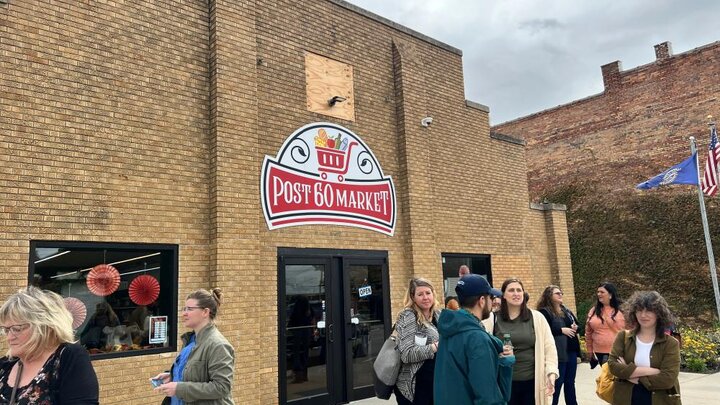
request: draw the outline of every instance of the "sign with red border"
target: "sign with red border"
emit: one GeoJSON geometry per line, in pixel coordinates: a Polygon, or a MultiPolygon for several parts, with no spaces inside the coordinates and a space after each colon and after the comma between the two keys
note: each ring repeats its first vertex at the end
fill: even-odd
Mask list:
{"type": "Polygon", "coordinates": [[[369,148],[356,134],[344,127],[330,123],[320,122],[307,125],[297,130],[287,138],[276,157],[265,156],[261,177],[261,194],[264,217],[270,230],[292,226],[323,224],[351,226],[380,232],[390,236],[394,234],[396,215],[395,188],[390,176],[385,176],[375,156],[369,148]]]}

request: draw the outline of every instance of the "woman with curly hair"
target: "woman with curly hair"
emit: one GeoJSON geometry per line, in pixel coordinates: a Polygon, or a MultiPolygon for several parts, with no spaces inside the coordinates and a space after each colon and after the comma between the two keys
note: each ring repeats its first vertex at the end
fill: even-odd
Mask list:
{"type": "Polygon", "coordinates": [[[625,319],[620,307],[622,302],[619,298],[615,285],[608,282],[603,282],[596,288],[597,302],[590,310],[587,316],[585,334],[588,357],[593,368],[598,364],[602,365],[606,362],[614,340],[618,332],[625,328],[625,319]]]}
{"type": "Polygon", "coordinates": [[[577,369],[577,359],[580,353],[580,344],[577,334],[577,318],[574,313],[563,304],[563,291],[556,285],[550,285],[545,288],[537,305],[537,309],[545,318],[550,326],[555,341],[558,358],[559,377],[555,382],[555,390],[552,403],[554,405],[558,404],[561,390],[564,385],[564,397],[566,405],[577,405],[575,385],[575,380],[577,369]]]}
{"type": "Polygon", "coordinates": [[[665,330],[675,321],[664,298],[657,291],[641,291],[633,294],[624,306],[628,321],[632,329],[620,332],[615,340],[608,362],[609,371],[615,376],[613,400],[612,404],[638,405],[680,404],[680,389],[678,379],[680,360],[679,342],[675,338],[665,334],[665,330]]]}

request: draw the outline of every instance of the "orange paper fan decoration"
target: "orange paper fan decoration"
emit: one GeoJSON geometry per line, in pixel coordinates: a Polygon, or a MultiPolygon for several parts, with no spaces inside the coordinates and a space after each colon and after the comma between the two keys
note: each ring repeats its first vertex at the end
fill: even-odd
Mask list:
{"type": "Polygon", "coordinates": [[[71,297],[64,298],[65,305],[68,310],[71,314],[73,319],[72,328],[77,329],[85,321],[87,313],[87,309],[85,305],[82,301],[77,298],[71,297]]]}
{"type": "Polygon", "coordinates": [[[154,277],[149,275],[142,275],[137,277],[130,283],[129,290],[129,295],[132,302],[138,305],[148,305],[154,302],[159,297],[160,287],[158,280],[154,277]]]}
{"type": "Polygon", "coordinates": [[[94,294],[98,296],[106,296],[111,294],[116,291],[120,284],[120,275],[116,268],[110,265],[102,264],[92,268],[87,277],[86,282],[89,290],[94,294]]]}

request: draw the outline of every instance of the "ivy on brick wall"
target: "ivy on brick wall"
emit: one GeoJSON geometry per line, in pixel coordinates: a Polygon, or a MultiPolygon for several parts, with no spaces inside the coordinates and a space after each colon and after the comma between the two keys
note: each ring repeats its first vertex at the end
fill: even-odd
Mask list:
{"type": "MultiPolygon", "coordinates": [[[[598,197],[591,185],[570,184],[547,193],[543,199],[568,206],[567,218],[578,315],[582,318],[595,300],[596,286],[602,281],[607,280],[617,284],[621,298],[627,298],[635,290],[657,290],[664,296],[683,323],[696,324],[708,323],[714,319],[715,306],[696,189],[682,186],[661,190],[621,192],[615,195],[598,197]]],[[[714,245],[720,255],[720,208],[714,199],[706,199],[710,229],[714,245]]]]}

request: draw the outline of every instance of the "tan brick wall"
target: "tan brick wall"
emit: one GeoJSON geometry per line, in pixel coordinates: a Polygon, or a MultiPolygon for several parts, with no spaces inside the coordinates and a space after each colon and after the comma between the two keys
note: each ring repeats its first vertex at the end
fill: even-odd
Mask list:
{"type": "MultiPolygon", "coordinates": [[[[0,281],[2,297],[26,283],[29,239],[176,243],[180,245],[180,299],[197,287],[221,286],[228,295],[219,317],[220,328],[236,348],[237,362],[234,391],[237,404],[277,404],[277,247],[298,247],[387,250],[393,315],[399,310],[409,276],[421,275],[441,286],[441,252],[491,254],[495,281],[514,275],[527,280],[533,294],[547,280],[553,266],[569,272],[569,259],[561,254],[565,213],[538,213],[529,209],[524,146],[490,137],[487,111],[465,105],[461,56],[329,1],[229,2],[180,1],[123,3],[23,1],[0,8],[1,60],[0,137],[0,281]],[[356,132],[374,152],[385,174],[393,176],[397,194],[397,225],[394,237],[350,227],[308,226],[267,231],[259,204],[260,166],[265,155],[275,156],[286,137],[299,127],[313,121],[334,121],[356,132]],[[306,111],[304,57],[305,50],[352,65],[355,77],[355,123],[306,111]],[[430,129],[419,125],[427,114],[435,119],[430,129]]],[[[175,353],[94,361],[100,378],[102,404],[144,404],[157,401],[144,378],[168,367],[175,353]]]]}
{"type": "Polygon", "coordinates": [[[569,244],[564,206],[552,204],[531,204],[531,224],[529,228],[529,239],[531,247],[531,262],[533,286],[528,288],[531,294],[531,305],[535,305],[545,287],[551,284],[558,285],[565,294],[563,303],[575,312],[576,307],[569,244]]]}
{"type": "MultiPolygon", "coordinates": [[[[0,296],[6,296],[26,283],[30,239],[176,243],[180,245],[180,297],[184,297],[191,289],[208,285],[209,279],[208,128],[207,6],[202,2],[181,0],[170,2],[140,1],[131,3],[19,1],[0,7],[0,95],[0,243],[1,271],[0,296]]],[[[169,367],[175,356],[164,354],[93,362],[100,379],[102,404],[159,402],[162,398],[153,395],[145,378],[169,367]]]]}

